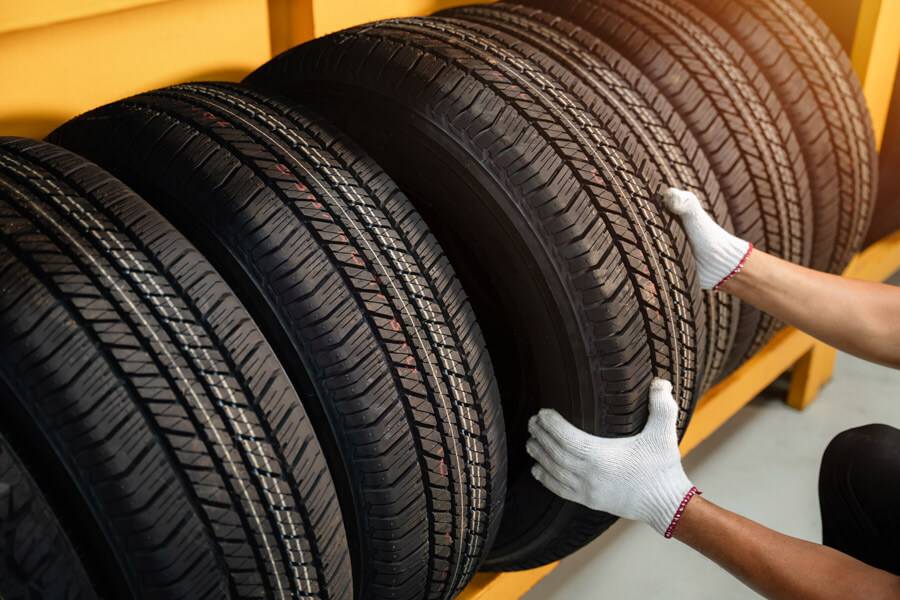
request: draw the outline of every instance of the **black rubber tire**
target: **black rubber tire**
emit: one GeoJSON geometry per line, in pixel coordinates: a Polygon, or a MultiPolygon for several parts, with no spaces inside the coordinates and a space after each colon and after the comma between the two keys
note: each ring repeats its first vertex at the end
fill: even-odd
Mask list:
{"type": "Polygon", "coordinates": [[[88,600],[98,597],[67,534],[51,509],[47,500],[7,440],[0,434],[0,598],[7,600],[88,600]]]}
{"type": "Polygon", "coordinates": [[[100,596],[115,598],[267,598],[308,595],[319,598],[350,598],[350,576],[345,535],[328,470],[299,400],[273,352],[234,295],[206,260],[154,210],[111,175],[72,153],[45,143],[6,137],[0,140],[0,352],[0,423],[82,551],[82,559],[100,596]]]}
{"type": "Polygon", "coordinates": [[[316,102],[362,143],[410,195],[449,254],[470,296],[494,357],[504,401],[510,450],[510,489],[500,534],[484,567],[491,569],[519,569],[550,562],[585,544],[611,523],[610,517],[558,499],[533,480],[524,447],[527,418],[540,406],[554,406],[579,426],[599,435],[632,435],[641,428],[646,417],[646,393],[652,373],[673,378],[684,427],[693,406],[705,348],[705,322],[689,249],[681,231],[651,198],[652,189],[641,169],[647,159],[632,160],[641,150],[624,151],[625,128],[614,119],[602,125],[549,73],[563,74],[545,54],[498,32],[487,39],[483,29],[465,21],[434,18],[383,21],[315,40],[275,58],[248,78],[248,82],[316,102]]]}
{"type": "MultiPolygon", "coordinates": [[[[711,19],[685,0],[525,0],[521,3],[546,10],[570,20],[592,32],[638,67],[670,101],[702,146],[729,204],[737,235],[763,250],[798,264],[810,265],[813,238],[812,203],[804,161],[790,122],[771,87],[738,43],[711,19]]],[[[766,342],[777,328],[774,319],[749,307],[741,311],[737,339],[723,373],[728,374],[766,342]]]]}
{"type": "Polygon", "coordinates": [[[191,84],[151,92],[98,109],[61,127],[52,137],[101,163],[137,189],[188,234],[224,274],[259,321],[317,419],[343,503],[360,598],[450,598],[459,592],[474,574],[499,525],[505,490],[505,442],[499,393],[484,343],[468,302],[445,256],[414,209],[388,176],[344,137],[306,108],[294,109],[264,95],[227,84],[191,84]]]}
{"type": "MultiPolygon", "coordinates": [[[[651,82],[626,60],[596,37],[578,26],[543,11],[514,4],[498,3],[457,8],[441,12],[438,16],[457,17],[496,28],[537,48],[551,57],[566,71],[561,79],[571,94],[584,98],[596,119],[605,123],[613,114],[623,125],[625,148],[632,142],[643,151],[635,159],[649,158],[645,169],[647,180],[694,191],[719,224],[733,232],[733,227],[727,204],[705,156],[681,119],[651,82]]],[[[706,360],[702,369],[703,375],[699,390],[705,392],[719,377],[735,340],[740,304],[736,297],[719,292],[707,291],[703,295],[707,334],[706,360]]]]}
{"type": "Polygon", "coordinates": [[[853,254],[860,249],[871,218],[877,182],[877,157],[871,120],[861,87],[848,58],[835,37],[809,6],[801,0],[691,0],[695,4],[727,30],[743,47],[772,85],[797,135],[809,175],[812,196],[815,235],[811,267],[840,274],[846,266],[853,254]]]}

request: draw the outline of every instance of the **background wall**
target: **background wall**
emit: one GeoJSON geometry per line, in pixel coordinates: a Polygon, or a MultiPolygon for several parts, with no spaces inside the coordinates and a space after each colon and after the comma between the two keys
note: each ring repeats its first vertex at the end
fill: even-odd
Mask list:
{"type": "Polygon", "coordinates": [[[4,0],[0,13],[0,71],[3,92],[0,98],[0,134],[42,137],[64,120],[91,108],[137,92],[188,79],[216,79],[237,80],[270,56],[267,4],[265,0],[188,0],[184,1],[100,0],[79,4],[80,13],[71,8],[78,2],[36,2],[23,12],[19,12],[28,2],[13,3],[4,0]]]}
{"type": "Polygon", "coordinates": [[[312,37],[370,20],[394,16],[425,14],[454,5],[469,4],[470,0],[0,0],[0,135],[42,137],[70,117],[113,100],[161,86],[189,80],[216,80],[237,81],[276,53],[312,37]]]}

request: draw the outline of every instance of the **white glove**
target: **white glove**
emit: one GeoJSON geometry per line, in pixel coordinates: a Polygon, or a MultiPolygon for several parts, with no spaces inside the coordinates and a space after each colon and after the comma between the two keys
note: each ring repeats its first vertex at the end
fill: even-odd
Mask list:
{"type": "Polygon", "coordinates": [[[662,201],[668,210],[680,217],[695,256],[700,286],[704,289],[716,289],[742,269],[753,248],[752,244],[731,234],[717,224],[703,208],[699,200],[694,193],[676,188],[669,188],[662,192],[662,201]]]}
{"type": "Polygon", "coordinates": [[[579,503],[593,509],[644,522],[666,537],[670,537],[688,501],[698,492],[684,473],[678,448],[676,425],[678,407],[673,397],[671,383],[655,378],[651,384],[649,418],[643,430],[636,436],[624,438],[603,438],[590,435],[573,426],[553,409],[543,409],[530,419],[528,425],[531,436],[526,445],[527,453],[538,462],[532,469],[533,476],[551,491],[565,499],[579,503]]]}

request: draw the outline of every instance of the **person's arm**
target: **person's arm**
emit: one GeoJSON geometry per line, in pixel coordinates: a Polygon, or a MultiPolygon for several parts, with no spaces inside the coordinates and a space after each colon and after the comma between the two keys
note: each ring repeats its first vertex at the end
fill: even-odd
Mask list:
{"type": "Polygon", "coordinates": [[[782,535],[703,500],[683,471],[677,442],[676,425],[678,409],[668,382],[657,379],[650,386],[650,416],[641,434],[626,438],[603,438],[590,435],[573,426],[554,410],[543,409],[529,421],[530,438],[525,447],[536,463],[532,470],[533,476],[553,493],[593,509],[644,522],[665,537],[674,537],[705,555],[755,590],[771,599],[842,600],[849,598],[900,599],[900,578],[869,566],[829,548],[782,535]]]}
{"type": "Polygon", "coordinates": [[[730,234],[712,220],[693,193],[675,189],[670,189],[663,193],[663,202],[671,211],[680,216],[694,252],[702,287],[725,291],[839,349],[868,360],[900,369],[900,287],[854,280],[820,272],[793,264],[751,247],[749,243],[730,234]]]}
{"type": "Polygon", "coordinates": [[[693,548],[723,568],[764,597],[776,600],[794,600],[798,599],[821,600],[859,598],[870,600],[897,600],[900,596],[900,577],[872,567],[833,549],[779,533],[722,508],[700,497],[688,503],[673,537],[693,548]]]}
{"type": "Polygon", "coordinates": [[[742,271],[721,286],[723,290],[839,349],[867,360],[900,369],[900,287],[845,278],[801,267],[756,250],[748,258],[742,271]]]}

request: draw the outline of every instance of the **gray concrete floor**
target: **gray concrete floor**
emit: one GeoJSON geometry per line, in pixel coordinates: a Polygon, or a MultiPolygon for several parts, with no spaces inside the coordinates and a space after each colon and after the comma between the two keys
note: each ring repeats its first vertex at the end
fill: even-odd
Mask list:
{"type": "MultiPolygon", "coordinates": [[[[793,411],[772,393],[756,399],[699,446],[683,461],[689,478],[704,492],[704,496],[720,505],[784,533],[817,542],[822,541],[817,494],[818,467],[822,452],[833,436],[847,428],[877,422],[900,426],[900,372],[873,365],[847,355],[839,354],[833,378],[814,403],[803,412],[793,411]]],[[[528,600],[561,599],[653,600],[659,598],[707,600],[759,598],[756,594],[694,551],[673,540],[665,540],[640,523],[620,521],[596,541],[564,561],[524,597],[528,600]]]]}

